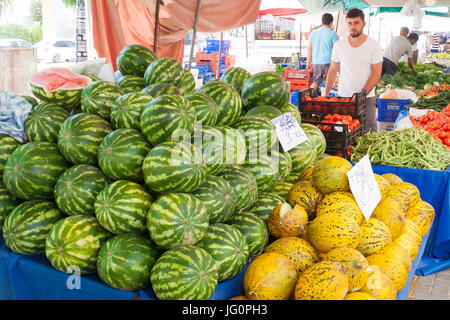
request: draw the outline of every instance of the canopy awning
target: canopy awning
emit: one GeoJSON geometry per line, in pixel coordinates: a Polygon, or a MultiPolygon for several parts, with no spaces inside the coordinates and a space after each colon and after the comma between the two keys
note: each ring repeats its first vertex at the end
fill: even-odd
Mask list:
{"type": "Polygon", "coordinates": [[[270,15],[280,17],[289,16],[307,13],[307,9],[289,8],[270,8],[272,9],[259,10],[258,16],[259,14],[260,16],[270,14],[270,15]]]}

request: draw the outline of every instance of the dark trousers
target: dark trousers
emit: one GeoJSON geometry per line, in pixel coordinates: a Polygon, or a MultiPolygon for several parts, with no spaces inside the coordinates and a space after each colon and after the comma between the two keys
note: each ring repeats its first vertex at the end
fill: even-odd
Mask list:
{"type": "Polygon", "coordinates": [[[381,75],[388,74],[394,75],[398,70],[398,66],[395,63],[388,59],[384,57],[383,56],[382,71],[381,75]]]}

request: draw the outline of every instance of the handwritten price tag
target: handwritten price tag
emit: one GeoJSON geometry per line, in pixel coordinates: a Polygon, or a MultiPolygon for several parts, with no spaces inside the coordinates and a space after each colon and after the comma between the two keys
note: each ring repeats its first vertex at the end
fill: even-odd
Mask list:
{"type": "Polygon", "coordinates": [[[275,125],[276,129],[277,136],[284,151],[286,152],[292,149],[307,140],[308,138],[297,121],[290,112],[282,115],[271,120],[274,125],[275,125]]]}
{"type": "Polygon", "coordinates": [[[351,191],[354,196],[356,201],[367,221],[382,198],[380,190],[372,169],[369,157],[367,154],[351,169],[347,173],[351,191]]]}

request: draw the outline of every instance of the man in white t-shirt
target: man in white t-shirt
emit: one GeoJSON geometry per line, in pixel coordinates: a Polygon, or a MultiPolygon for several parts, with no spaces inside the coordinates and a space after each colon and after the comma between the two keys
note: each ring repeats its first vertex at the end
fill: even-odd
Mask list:
{"type": "Polygon", "coordinates": [[[417,49],[412,48],[417,42],[419,38],[417,33],[410,33],[407,37],[402,35],[393,38],[388,46],[384,51],[383,56],[382,75],[387,74],[395,74],[398,69],[398,63],[403,55],[407,54],[407,62],[412,72],[416,73],[413,64],[413,51],[417,49]]]}
{"type": "Polygon", "coordinates": [[[337,73],[339,72],[338,95],[344,97],[350,97],[355,93],[361,92],[364,88],[367,94],[366,103],[366,123],[369,130],[376,132],[376,104],[375,87],[381,76],[381,71],[383,58],[380,44],[362,32],[365,25],[364,14],[360,9],[352,9],[347,13],[346,20],[349,31],[349,35],[336,42],[333,48],[332,55],[332,62],[327,75],[325,91],[327,97],[335,81],[337,73]]]}

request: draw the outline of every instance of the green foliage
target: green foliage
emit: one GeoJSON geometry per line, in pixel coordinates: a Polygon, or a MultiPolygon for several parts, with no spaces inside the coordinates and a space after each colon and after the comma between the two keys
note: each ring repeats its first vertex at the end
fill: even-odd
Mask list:
{"type": "Polygon", "coordinates": [[[76,0],[60,0],[68,7],[75,7],[76,5],[76,0]]]}
{"type": "Polygon", "coordinates": [[[42,0],[32,0],[31,3],[31,15],[33,19],[33,21],[37,22],[42,23],[42,0]]]}
{"type": "Polygon", "coordinates": [[[8,24],[0,26],[0,38],[17,38],[25,40],[33,44],[41,40],[42,40],[42,25],[35,25],[32,29],[28,29],[22,26],[15,24],[8,24]]]}

